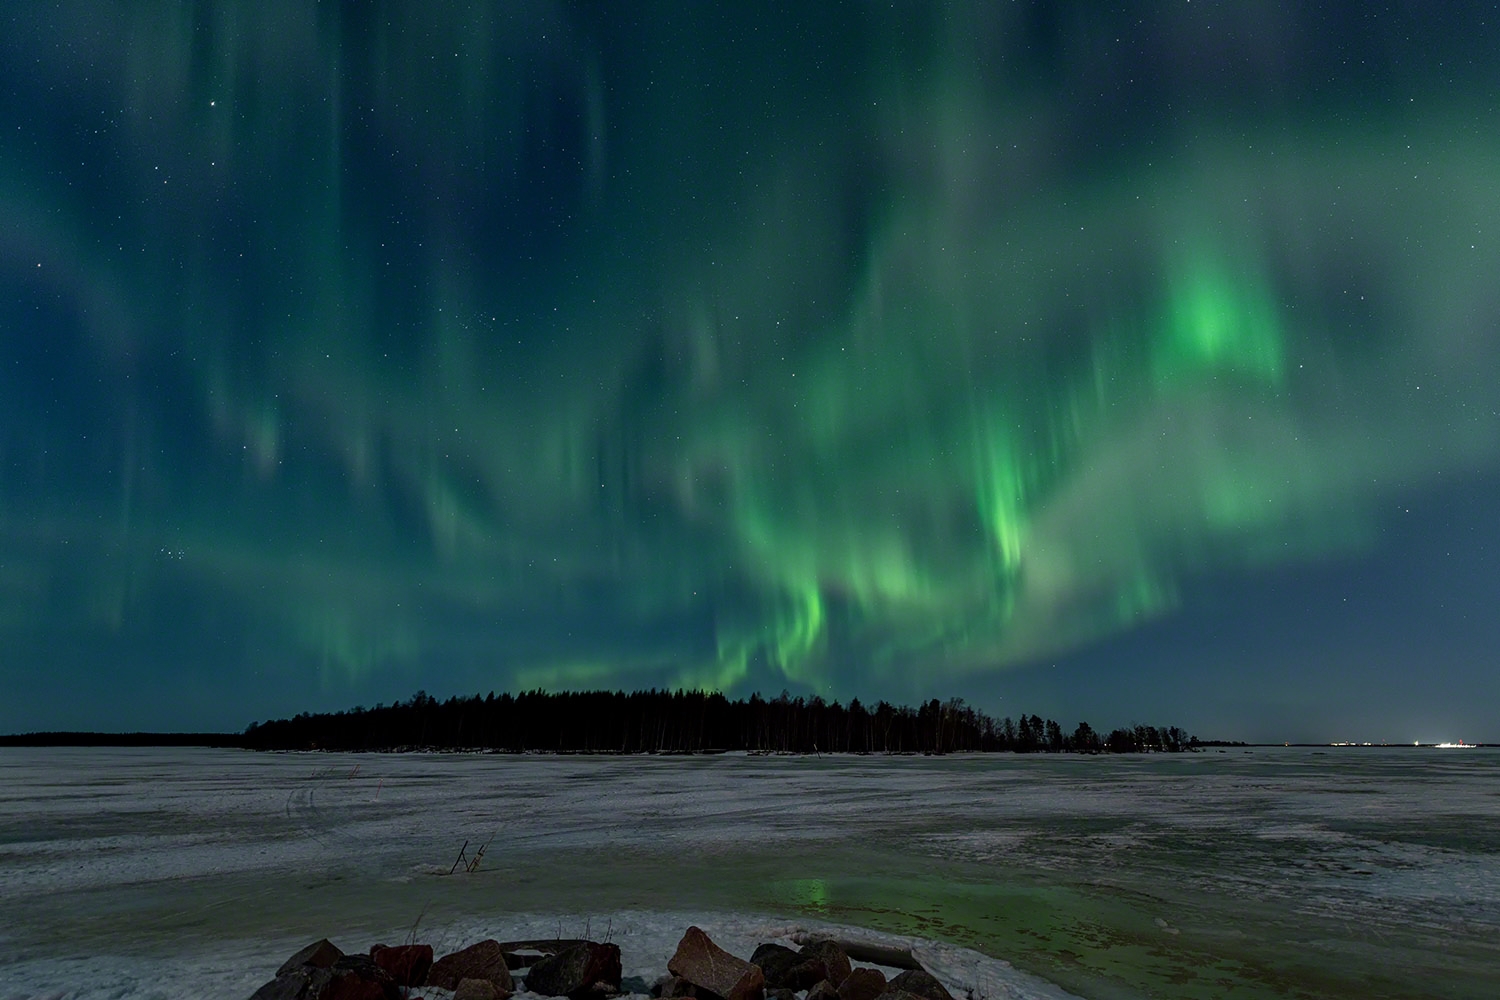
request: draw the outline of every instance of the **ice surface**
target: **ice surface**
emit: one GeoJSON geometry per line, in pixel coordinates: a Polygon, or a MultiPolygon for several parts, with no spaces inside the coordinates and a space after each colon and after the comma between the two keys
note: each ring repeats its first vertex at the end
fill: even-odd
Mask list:
{"type": "Polygon", "coordinates": [[[1487,998],[1500,962],[1500,753],[1354,749],[1321,755],[1299,749],[1141,757],[554,757],[471,754],[339,755],[136,749],[0,749],[0,997],[246,997],[297,947],[325,934],[350,951],[416,936],[442,950],[486,937],[609,936],[622,946],[627,971],[653,980],[690,922],[746,956],[759,940],[822,928],[869,940],[885,935],[909,944],[938,976],[977,997],[1200,996],[1233,982],[1236,996],[1375,994],[1487,998]],[[447,875],[466,840],[466,858],[487,845],[477,872],[447,875]]]}

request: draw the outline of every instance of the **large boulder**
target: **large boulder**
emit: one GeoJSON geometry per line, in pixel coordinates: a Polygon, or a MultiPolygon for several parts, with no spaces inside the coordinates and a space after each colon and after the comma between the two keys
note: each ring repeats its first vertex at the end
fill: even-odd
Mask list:
{"type": "Polygon", "coordinates": [[[583,942],[566,948],[553,955],[544,957],[531,965],[526,975],[525,987],[528,991],[550,996],[567,996],[574,1000],[618,991],[622,975],[620,949],[616,944],[583,942]]]}
{"type": "Polygon", "coordinates": [[[801,961],[792,971],[791,976],[800,982],[807,981],[809,989],[819,981],[827,980],[836,990],[851,973],[851,964],[848,956],[836,942],[829,940],[822,940],[807,944],[800,949],[798,955],[801,961]]]}
{"type": "Polygon", "coordinates": [[[884,975],[880,970],[862,967],[852,969],[849,975],[839,987],[838,992],[840,1000],[874,1000],[887,989],[887,983],[884,975]]]}
{"type": "Polygon", "coordinates": [[[951,994],[934,976],[923,970],[908,970],[897,975],[889,982],[885,995],[895,990],[928,1000],[954,1000],[951,994]]]}
{"type": "Polygon", "coordinates": [[[727,1000],[764,1000],[765,977],[760,967],[731,955],[713,943],[706,933],[696,926],[690,926],[680,942],[675,953],[668,963],[668,972],[693,983],[701,997],[704,991],[727,1000]]]}
{"type": "Polygon", "coordinates": [[[514,985],[506,960],[504,950],[498,941],[487,939],[469,947],[442,957],[431,966],[427,973],[426,984],[448,990],[456,990],[462,979],[481,979],[491,983],[497,990],[508,994],[514,990],[514,985]]]}
{"type": "Polygon", "coordinates": [[[424,985],[428,971],[433,963],[433,950],[430,945],[420,944],[397,946],[376,945],[371,950],[371,957],[375,964],[386,972],[399,986],[416,987],[424,985]]]}
{"type": "Polygon", "coordinates": [[[803,961],[797,950],[775,943],[764,943],[757,947],[749,961],[762,969],[768,990],[783,989],[798,989],[791,985],[791,971],[803,961]]]}

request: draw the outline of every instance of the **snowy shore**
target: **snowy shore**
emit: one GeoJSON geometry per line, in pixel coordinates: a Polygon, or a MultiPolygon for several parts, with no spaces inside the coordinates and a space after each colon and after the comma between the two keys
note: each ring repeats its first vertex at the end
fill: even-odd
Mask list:
{"type": "MultiPolygon", "coordinates": [[[[579,918],[537,915],[517,916],[430,929],[417,935],[440,952],[487,938],[510,940],[586,934],[619,945],[625,986],[653,983],[662,974],[686,927],[700,926],[721,946],[736,955],[748,956],[760,943],[773,942],[795,947],[815,939],[830,938],[907,951],[952,992],[956,1000],[1076,1000],[1074,994],[979,952],[939,942],[817,921],[778,922],[741,915],[675,912],[624,912],[579,918]]],[[[244,1000],[273,976],[286,957],[308,942],[297,940],[227,942],[213,953],[152,956],[99,956],[54,961],[37,955],[0,965],[0,1000],[244,1000]]],[[[374,941],[330,931],[329,938],[347,952],[367,951],[374,941]]],[[[411,928],[394,927],[380,940],[399,943],[411,933],[411,928]]],[[[448,1000],[452,993],[435,987],[417,991],[428,1000],[448,1000]]],[[[855,962],[894,975],[902,970],[866,962],[855,962]]],[[[516,1000],[542,1000],[523,988],[516,993],[516,1000]]],[[[625,994],[633,1000],[649,1000],[648,994],[638,990],[625,994]]]]}

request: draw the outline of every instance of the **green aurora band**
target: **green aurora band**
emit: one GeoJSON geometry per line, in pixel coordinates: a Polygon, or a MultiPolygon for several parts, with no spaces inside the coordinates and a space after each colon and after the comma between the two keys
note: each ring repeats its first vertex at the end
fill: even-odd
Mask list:
{"type": "MultiPolygon", "coordinates": [[[[102,642],[265,675],[315,671],[335,693],[383,677],[397,693],[441,663],[504,687],[691,685],[853,691],[855,678],[889,691],[1045,659],[1171,613],[1199,581],[1364,551],[1375,543],[1382,507],[1448,479],[1494,470],[1500,451],[1495,235],[1500,234],[1500,132],[1476,127],[1490,98],[1395,73],[1380,94],[1329,85],[1302,105],[1271,86],[1267,51],[1297,63],[1301,21],[1266,4],[1220,14],[1243,71],[1218,69],[1210,42],[1163,70],[1171,87],[1136,127],[1079,139],[1080,97],[1027,63],[1016,5],[959,4],[787,14],[756,35],[749,12],[677,16],[649,3],[627,22],[584,5],[217,3],[73,1],[47,22],[24,17],[0,51],[58,103],[52,134],[13,100],[0,141],[0,265],[10,296],[0,453],[0,638],[16,670],[102,642]]],[[[1101,40],[1060,28],[1054,72],[1076,74],[1101,40]]],[[[1138,29],[1152,37],[1199,37],[1191,7],[1138,29]]]]}

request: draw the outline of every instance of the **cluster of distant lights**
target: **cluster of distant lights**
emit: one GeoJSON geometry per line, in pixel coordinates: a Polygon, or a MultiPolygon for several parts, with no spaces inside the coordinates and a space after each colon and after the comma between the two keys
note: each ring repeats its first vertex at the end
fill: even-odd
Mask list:
{"type": "MultiPolygon", "coordinates": [[[[1429,744],[1424,744],[1419,741],[1413,741],[1412,746],[1426,746],[1443,749],[1476,748],[1480,744],[1467,743],[1461,739],[1456,742],[1444,742],[1429,744]]],[[[1329,746],[1342,747],[1363,746],[1367,747],[1374,746],[1387,746],[1392,744],[1377,744],[1369,742],[1332,742],[1329,746]]]]}

